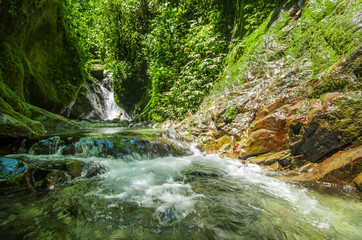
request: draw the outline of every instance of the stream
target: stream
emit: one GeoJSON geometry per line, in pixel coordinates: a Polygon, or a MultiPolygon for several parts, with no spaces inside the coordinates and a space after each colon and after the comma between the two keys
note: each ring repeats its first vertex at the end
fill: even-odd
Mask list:
{"type": "Polygon", "coordinates": [[[33,140],[23,140],[12,146],[13,153],[3,157],[7,159],[16,159],[35,166],[48,174],[49,167],[63,173],[64,180],[51,184],[43,181],[37,181],[33,171],[31,188],[13,190],[0,195],[0,231],[1,239],[290,239],[359,239],[362,234],[362,205],[359,201],[341,196],[321,193],[295,184],[286,183],[271,176],[257,165],[243,164],[237,160],[223,159],[215,155],[206,155],[187,143],[177,140],[163,131],[154,129],[134,130],[122,128],[107,128],[89,131],[64,133],[33,140]],[[73,177],[56,163],[72,162],[83,163],[79,176],[73,177]]]}

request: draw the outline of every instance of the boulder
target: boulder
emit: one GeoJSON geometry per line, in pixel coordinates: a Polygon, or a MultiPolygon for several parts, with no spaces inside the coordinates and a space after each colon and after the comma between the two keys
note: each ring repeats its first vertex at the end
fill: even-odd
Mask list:
{"type": "Polygon", "coordinates": [[[292,178],[292,180],[304,182],[305,181],[318,181],[334,183],[343,185],[354,184],[360,187],[360,177],[362,170],[362,147],[361,146],[345,151],[340,151],[336,153],[322,162],[314,165],[309,169],[307,173],[292,178]]]}
{"type": "Polygon", "coordinates": [[[27,164],[21,161],[13,159],[0,157],[0,190],[5,192],[12,189],[25,188],[28,186],[28,181],[29,179],[27,177],[29,173],[29,168],[27,164]]]}

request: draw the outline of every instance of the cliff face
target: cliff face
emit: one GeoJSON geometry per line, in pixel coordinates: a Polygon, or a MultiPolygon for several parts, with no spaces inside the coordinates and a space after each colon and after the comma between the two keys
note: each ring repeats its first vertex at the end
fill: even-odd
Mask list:
{"type": "Polygon", "coordinates": [[[202,105],[198,113],[185,120],[177,126],[179,133],[196,141],[203,150],[252,162],[268,165],[273,169],[285,169],[291,174],[299,174],[303,172],[324,172],[323,176],[313,177],[308,175],[309,179],[324,180],[337,183],[351,184],[360,188],[361,170],[360,157],[362,129],[362,101],[361,90],[362,48],[361,44],[362,28],[362,5],[356,1],[320,1],[312,0],[307,2],[299,17],[295,15],[297,11],[295,1],[284,1],[270,14],[269,18],[247,37],[235,44],[227,57],[222,78],[209,97],[202,105]],[[340,151],[350,151],[351,160],[327,171],[317,171],[325,166],[324,161],[340,161],[336,154],[342,155],[340,151]]]}
{"type": "MultiPolygon", "coordinates": [[[[22,126],[23,131],[11,135],[22,135],[27,132],[34,132],[41,133],[42,129],[34,128],[34,124],[29,124],[30,119],[34,118],[32,110],[28,104],[42,108],[55,113],[60,113],[65,106],[75,99],[80,86],[84,81],[78,56],[76,51],[67,39],[67,33],[64,28],[62,18],[64,4],[62,0],[37,1],[33,0],[17,0],[13,1],[0,1],[0,81],[0,99],[2,103],[0,109],[4,120],[3,124],[7,125],[16,122],[22,126]]],[[[6,131],[1,134],[6,135],[6,131]]]]}

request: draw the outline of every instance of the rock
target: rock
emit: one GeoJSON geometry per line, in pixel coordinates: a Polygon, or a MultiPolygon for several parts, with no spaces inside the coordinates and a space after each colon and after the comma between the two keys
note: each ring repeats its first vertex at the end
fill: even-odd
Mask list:
{"type": "Polygon", "coordinates": [[[307,162],[309,163],[307,163],[300,167],[297,171],[299,174],[305,173],[315,166],[315,163],[307,162]]]}
{"type": "Polygon", "coordinates": [[[362,147],[358,147],[345,151],[340,151],[336,153],[322,162],[312,167],[306,174],[302,175],[292,178],[292,180],[297,181],[320,181],[340,184],[345,185],[352,183],[356,179],[358,184],[359,180],[358,176],[362,173],[362,147]]]}
{"type": "Polygon", "coordinates": [[[73,119],[89,119],[98,120],[106,118],[106,114],[104,111],[104,101],[103,97],[100,83],[94,81],[89,78],[83,84],[79,92],[76,100],[71,109],[69,113],[69,117],[73,119]]]}
{"type": "Polygon", "coordinates": [[[217,177],[220,176],[214,173],[211,173],[199,171],[191,171],[191,172],[184,174],[186,175],[190,175],[204,177],[217,177]]]}
{"type": "Polygon", "coordinates": [[[67,162],[67,168],[68,172],[72,178],[79,177],[80,177],[83,171],[83,170],[86,166],[86,164],[84,162],[71,160],[72,161],[67,162]]]}
{"type": "Polygon", "coordinates": [[[15,137],[13,138],[19,137],[23,137],[27,136],[29,137],[46,134],[45,133],[46,131],[41,123],[24,117],[19,114],[15,114],[21,118],[21,119],[13,117],[13,116],[6,114],[0,113],[0,138],[15,137]]]}
{"type": "Polygon", "coordinates": [[[87,169],[82,173],[82,177],[84,177],[89,178],[94,177],[100,174],[105,173],[106,170],[105,170],[104,166],[103,166],[99,164],[91,164],[93,165],[89,165],[87,169]]]}
{"type": "Polygon", "coordinates": [[[54,185],[58,185],[57,184],[66,182],[70,180],[70,177],[65,172],[57,170],[52,170],[45,178],[45,183],[47,187],[54,187],[54,185]]]}
{"type": "MultiPolygon", "coordinates": [[[[36,1],[19,1],[16,6],[16,9],[11,10],[11,5],[2,5],[0,12],[0,21],[2,25],[0,29],[0,36],[6,36],[6,38],[2,38],[0,52],[1,57],[0,64],[4,81],[19,97],[31,104],[42,108],[52,112],[60,113],[61,109],[75,99],[80,86],[84,80],[82,67],[79,63],[78,54],[73,48],[72,44],[66,41],[67,32],[60,20],[64,7],[63,2],[46,2],[40,3],[36,1]],[[34,7],[37,5],[41,6],[40,8],[34,7]]],[[[10,103],[16,109],[16,104],[10,103]]],[[[26,113],[20,112],[22,114],[28,117],[26,113]]]]}
{"type": "Polygon", "coordinates": [[[93,60],[91,65],[90,68],[90,74],[95,78],[100,81],[103,79],[104,79],[105,75],[104,76],[105,65],[99,60],[93,60]]]}
{"type": "Polygon", "coordinates": [[[2,158],[1,156],[0,161],[0,189],[4,191],[7,191],[16,188],[27,186],[28,182],[27,181],[27,177],[29,170],[28,165],[21,161],[13,159],[7,158],[2,158]]]}
{"type": "MultiPolygon", "coordinates": [[[[285,150],[287,151],[283,151],[274,153],[269,153],[261,155],[257,157],[253,157],[246,159],[251,163],[253,163],[265,165],[271,165],[278,161],[282,161],[290,156],[290,152],[289,150],[285,150]]],[[[288,164],[283,164],[283,166],[286,166],[290,164],[288,164]]]]}
{"type": "Polygon", "coordinates": [[[30,118],[40,122],[44,125],[44,128],[48,131],[60,130],[79,129],[81,125],[77,122],[66,118],[57,114],[55,114],[35,106],[28,104],[29,109],[31,113],[31,114],[30,118]]]}
{"type": "Polygon", "coordinates": [[[275,163],[269,166],[268,169],[273,170],[282,170],[283,169],[282,165],[281,165],[277,162],[275,162],[275,163]]]}
{"type": "Polygon", "coordinates": [[[362,171],[357,177],[353,179],[352,184],[354,186],[362,192],[362,171]]]}

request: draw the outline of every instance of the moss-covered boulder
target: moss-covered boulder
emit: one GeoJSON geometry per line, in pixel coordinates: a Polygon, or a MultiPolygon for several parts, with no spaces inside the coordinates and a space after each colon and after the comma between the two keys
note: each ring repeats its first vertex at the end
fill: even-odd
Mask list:
{"type": "Polygon", "coordinates": [[[13,159],[7,158],[2,158],[1,156],[0,161],[0,190],[4,191],[10,189],[16,189],[24,187],[26,188],[28,184],[28,180],[27,176],[29,172],[29,169],[27,164],[21,161],[13,159]]]}

